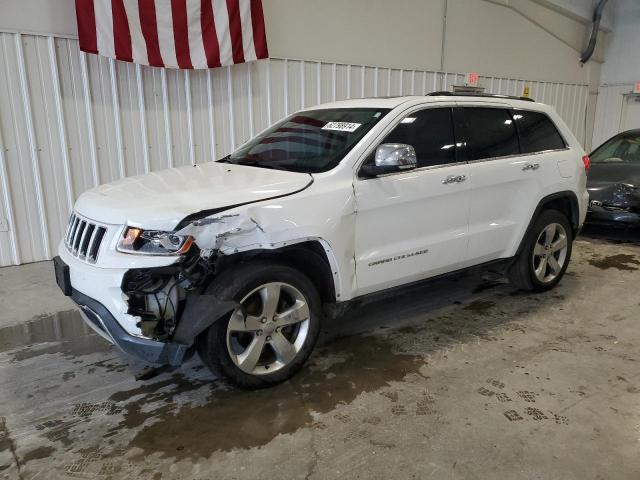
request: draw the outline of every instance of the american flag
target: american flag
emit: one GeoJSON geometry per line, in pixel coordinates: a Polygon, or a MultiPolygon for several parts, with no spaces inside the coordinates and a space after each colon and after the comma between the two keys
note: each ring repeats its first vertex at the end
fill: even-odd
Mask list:
{"type": "Polygon", "coordinates": [[[189,69],[214,68],[268,57],[264,19],[261,0],[76,0],[76,12],[81,50],[121,60],[159,67],[189,69]]]}

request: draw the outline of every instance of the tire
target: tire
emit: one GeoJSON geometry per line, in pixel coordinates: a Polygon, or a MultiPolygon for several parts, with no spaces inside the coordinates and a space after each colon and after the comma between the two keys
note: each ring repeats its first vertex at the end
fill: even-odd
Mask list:
{"type": "Polygon", "coordinates": [[[538,216],[524,241],[524,245],[520,253],[515,259],[508,272],[509,279],[513,285],[522,290],[540,292],[549,290],[556,286],[564,275],[570,260],[572,250],[573,232],[569,221],[565,215],[555,210],[544,210],[538,216]],[[563,241],[565,246],[559,249],[563,241]]]}
{"type": "Polygon", "coordinates": [[[224,377],[236,386],[247,389],[255,389],[267,387],[283,382],[293,376],[302,366],[314,348],[321,328],[322,313],[320,296],[314,284],[301,272],[289,266],[273,262],[258,262],[241,265],[223,274],[220,279],[229,298],[239,302],[241,306],[229,315],[217,321],[197,338],[198,353],[203,362],[216,374],[224,377]]]}

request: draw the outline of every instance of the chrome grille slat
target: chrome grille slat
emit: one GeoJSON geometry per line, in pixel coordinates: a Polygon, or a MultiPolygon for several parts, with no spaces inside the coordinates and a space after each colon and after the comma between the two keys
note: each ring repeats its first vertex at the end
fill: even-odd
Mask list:
{"type": "Polygon", "coordinates": [[[80,241],[83,233],[86,226],[86,221],[82,220],[80,222],[75,234],[73,242],[73,250],[74,254],[77,254],[80,241]]]}
{"type": "Polygon", "coordinates": [[[103,225],[81,217],[77,214],[73,213],[70,218],[67,228],[64,240],[65,245],[70,254],[79,259],[91,263],[96,263],[99,253],[101,245],[107,231],[107,227],[103,225]]]}
{"type": "Polygon", "coordinates": [[[79,218],[78,217],[74,215],[74,217],[72,217],[72,222],[73,222],[72,226],[70,230],[69,236],[67,240],[67,245],[69,248],[72,244],[73,239],[79,222],[79,218]]]}
{"type": "Polygon", "coordinates": [[[97,233],[100,227],[96,226],[94,227],[91,237],[89,240],[86,252],[85,253],[85,258],[89,261],[91,260],[90,256],[91,248],[96,238],[97,233]]]}
{"type": "Polygon", "coordinates": [[[91,256],[91,251],[93,247],[93,245],[96,240],[96,236],[98,235],[98,231],[102,227],[100,227],[96,225],[94,229],[90,239],[89,238],[89,243],[87,246],[87,250],[85,254],[85,259],[89,262],[94,262],[95,260],[96,259],[91,256]]]}
{"type": "Polygon", "coordinates": [[[65,242],[67,245],[69,237],[71,229],[73,225],[75,217],[76,216],[72,213],[66,230],[65,237],[65,242]]]}
{"type": "Polygon", "coordinates": [[[78,218],[74,216],[72,228],[71,226],[69,237],[67,241],[67,245],[70,246],[72,242],[73,238],[74,234],[75,236],[75,231],[77,227],[78,223],[78,218]]]}
{"type": "Polygon", "coordinates": [[[93,233],[95,230],[95,225],[91,223],[87,223],[86,227],[81,238],[79,246],[79,257],[82,258],[86,257],[86,253],[88,248],[89,240],[93,237],[93,233]]]}
{"type": "Polygon", "coordinates": [[[106,228],[99,226],[96,229],[96,234],[95,238],[92,243],[88,252],[88,261],[92,263],[96,262],[100,247],[103,239],[106,232],[106,228]]]}
{"type": "Polygon", "coordinates": [[[73,232],[73,235],[70,241],[70,246],[72,251],[73,251],[75,244],[80,228],[82,221],[78,218],[76,222],[76,225],[73,232]]]}

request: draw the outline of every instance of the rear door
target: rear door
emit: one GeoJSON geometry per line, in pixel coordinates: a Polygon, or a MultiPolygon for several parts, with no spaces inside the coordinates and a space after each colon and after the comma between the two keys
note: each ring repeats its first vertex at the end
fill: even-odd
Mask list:
{"type": "MultiPolygon", "coordinates": [[[[380,143],[398,143],[412,145],[416,151],[417,169],[367,179],[355,178],[354,185],[357,206],[356,227],[356,271],[359,295],[447,272],[462,267],[466,258],[469,202],[468,172],[466,162],[458,162],[451,107],[435,107],[407,113],[380,143]]],[[[365,163],[374,161],[372,153],[365,163]]]]}
{"type": "Polygon", "coordinates": [[[555,184],[559,178],[557,157],[553,151],[566,148],[564,142],[551,122],[545,114],[512,109],[507,106],[477,106],[465,105],[457,108],[455,112],[456,124],[465,157],[469,163],[469,176],[471,188],[468,259],[472,265],[513,255],[519,244],[522,233],[530,221],[532,213],[545,187],[555,184]]]}

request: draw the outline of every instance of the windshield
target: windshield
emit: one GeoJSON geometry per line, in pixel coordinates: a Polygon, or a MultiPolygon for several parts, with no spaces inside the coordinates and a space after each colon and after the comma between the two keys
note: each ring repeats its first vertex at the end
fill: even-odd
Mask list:
{"type": "Polygon", "coordinates": [[[222,160],[230,163],[300,172],[313,173],[327,171],[335,167],[351,149],[389,110],[385,109],[357,108],[339,108],[306,111],[294,114],[259,135],[235,152],[222,160]]]}
{"type": "Polygon", "coordinates": [[[613,138],[594,151],[591,156],[591,162],[596,163],[627,163],[640,164],[640,132],[633,135],[626,135],[613,138]]]}

